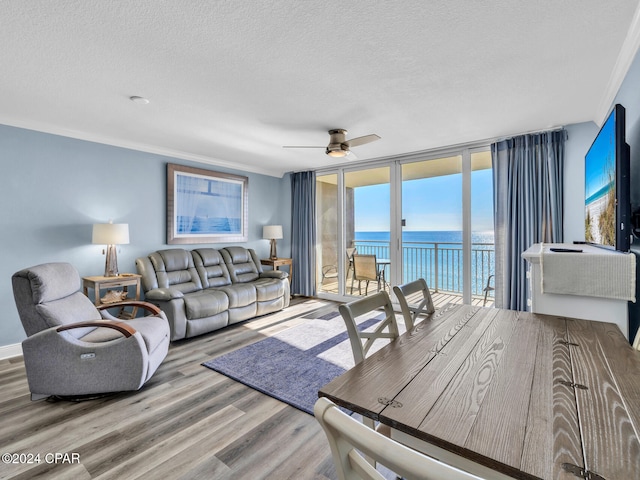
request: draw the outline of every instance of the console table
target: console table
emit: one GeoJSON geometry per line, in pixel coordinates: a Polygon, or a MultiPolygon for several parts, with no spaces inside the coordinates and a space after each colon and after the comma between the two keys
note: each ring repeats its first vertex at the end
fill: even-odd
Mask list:
{"type": "MultiPolygon", "coordinates": [[[[628,318],[628,301],[624,300],[586,295],[548,293],[542,291],[542,278],[543,272],[541,263],[543,252],[548,252],[552,247],[581,249],[585,254],[612,255],[624,255],[620,253],[587,245],[560,244],[534,244],[521,255],[528,263],[529,292],[530,296],[529,307],[531,312],[613,323],[617,325],[625,337],[629,339],[628,318]]],[[[575,262],[589,262],[589,257],[580,253],[572,253],[564,255],[575,255],[575,262]]],[[[586,279],[573,277],[571,281],[578,286],[586,279]]]]}

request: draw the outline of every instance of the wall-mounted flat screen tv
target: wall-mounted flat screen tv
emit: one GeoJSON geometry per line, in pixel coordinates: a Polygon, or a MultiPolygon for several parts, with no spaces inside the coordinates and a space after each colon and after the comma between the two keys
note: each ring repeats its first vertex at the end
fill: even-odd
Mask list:
{"type": "Polygon", "coordinates": [[[585,239],[588,244],[629,252],[631,231],[630,218],[630,150],[625,140],[625,108],[617,103],[604,123],[585,157],[585,239]]]}

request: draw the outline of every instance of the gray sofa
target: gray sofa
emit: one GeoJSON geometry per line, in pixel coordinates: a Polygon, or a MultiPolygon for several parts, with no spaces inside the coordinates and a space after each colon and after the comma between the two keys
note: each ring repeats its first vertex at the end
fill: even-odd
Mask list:
{"type": "Polygon", "coordinates": [[[166,314],[171,330],[171,341],[187,338],[210,332],[241,321],[280,310],[288,306],[290,301],[290,290],[287,272],[278,271],[263,271],[255,250],[234,246],[220,249],[202,248],[190,251],[183,249],[170,249],[153,252],[149,256],[136,259],[136,268],[142,279],[145,300],[158,306],[166,314]]]}

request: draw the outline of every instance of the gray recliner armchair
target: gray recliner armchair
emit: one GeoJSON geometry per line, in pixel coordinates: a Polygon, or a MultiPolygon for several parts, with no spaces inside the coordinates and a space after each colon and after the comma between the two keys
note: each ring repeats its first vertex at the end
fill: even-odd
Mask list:
{"type": "Polygon", "coordinates": [[[132,302],[152,315],[123,321],[112,316],[105,308],[130,305],[132,301],[97,307],[80,291],[81,281],[77,270],[69,263],[49,263],[21,270],[12,276],[14,298],[21,321],[28,338],[21,342],[32,401],[51,396],[74,397],[140,389],[152,376],[167,354],[169,343],[169,325],[164,313],[148,302],[132,302]]]}

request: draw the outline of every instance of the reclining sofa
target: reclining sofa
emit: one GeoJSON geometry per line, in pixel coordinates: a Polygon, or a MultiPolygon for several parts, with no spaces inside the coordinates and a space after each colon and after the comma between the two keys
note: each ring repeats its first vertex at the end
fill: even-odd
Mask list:
{"type": "Polygon", "coordinates": [[[156,251],[147,256],[136,259],[137,272],[142,275],[142,285],[146,301],[156,305],[166,314],[171,330],[170,341],[192,337],[213,331],[244,320],[281,310],[290,304],[290,287],[287,273],[282,271],[263,271],[259,260],[254,250],[236,246],[219,249],[203,248],[190,251],[178,248],[156,251]]]}

